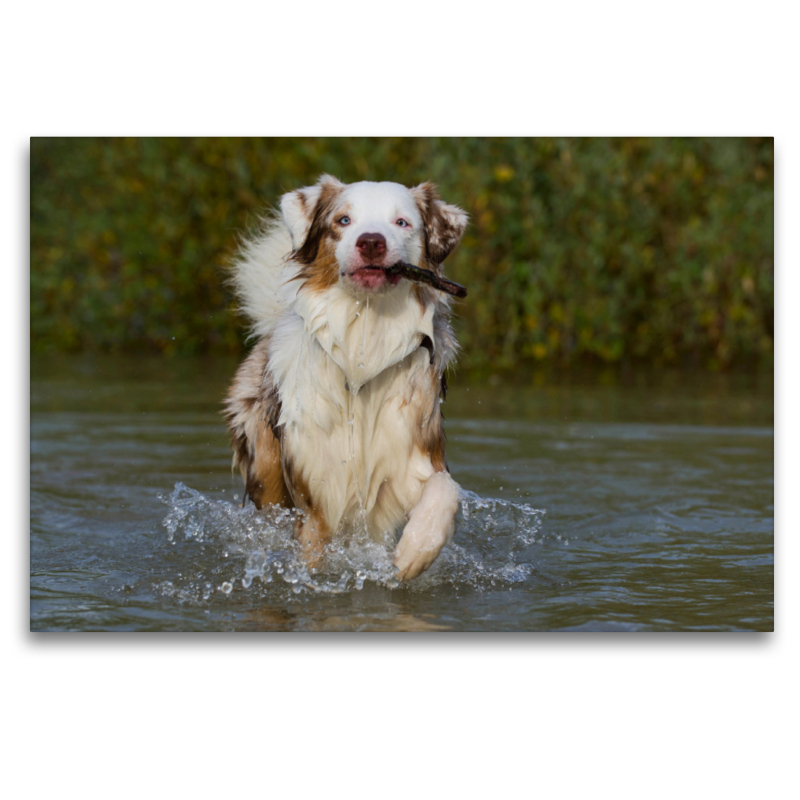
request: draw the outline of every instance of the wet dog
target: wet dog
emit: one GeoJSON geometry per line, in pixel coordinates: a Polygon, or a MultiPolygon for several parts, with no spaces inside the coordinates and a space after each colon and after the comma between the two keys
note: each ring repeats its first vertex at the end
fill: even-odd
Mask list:
{"type": "Polygon", "coordinates": [[[261,234],[244,246],[233,268],[233,283],[243,312],[250,320],[258,342],[238,370],[228,395],[225,412],[234,451],[234,465],[242,472],[247,495],[259,508],[274,503],[300,510],[295,532],[308,563],[316,565],[330,539],[360,529],[379,541],[403,531],[393,554],[400,580],[411,580],[429,567],[452,536],[460,489],[447,470],[441,403],[446,393],[445,371],[458,349],[449,321],[449,296],[428,285],[414,282],[385,270],[400,261],[441,276],[442,264],[463,235],[468,216],[461,209],[441,201],[431,183],[409,189],[399,184],[363,182],[347,185],[325,175],[317,183],[282,196],[279,214],[268,222],[261,234]]]}

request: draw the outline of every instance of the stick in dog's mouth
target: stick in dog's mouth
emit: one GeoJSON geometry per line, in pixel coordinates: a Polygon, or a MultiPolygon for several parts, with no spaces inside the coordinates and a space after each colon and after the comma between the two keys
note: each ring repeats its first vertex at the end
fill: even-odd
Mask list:
{"type": "Polygon", "coordinates": [[[467,296],[467,288],[457,283],[437,275],[431,272],[409,264],[404,262],[399,262],[391,266],[383,268],[387,275],[398,275],[409,280],[427,284],[436,289],[459,298],[463,298],[467,296]]]}

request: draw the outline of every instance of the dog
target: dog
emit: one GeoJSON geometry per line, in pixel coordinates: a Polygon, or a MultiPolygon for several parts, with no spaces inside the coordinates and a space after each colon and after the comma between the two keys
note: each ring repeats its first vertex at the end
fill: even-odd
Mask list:
{"type": "Polygon", "coordinates": [[[442,264],[462,237],[469,218],[461,208],[443,202],[430,182],[411,188],[392,182],[360,182],[347,185],[326,174],[315,184],[282,195],[280,209],[254,238],[245,242],[233,264],[231,279],[241,312],[250,319],[257,343],[239,367],[225,402],[225,416],[230,433],[234,468],[240,469],[248,496],[259,509],[272,503],[300,510],[294,529],[306,562],[315,568],[332,538],[365,529],[372,539],[387,541],[403,529],[393,555],[398,579],[408,581],[426,571],[452,537],[460,490],[448,470],[441,404],[446,396],[446,370],[458,351],[450,321],[450,297],[434,288],[384,270],[400,261],[441,276],[442,264]]]}

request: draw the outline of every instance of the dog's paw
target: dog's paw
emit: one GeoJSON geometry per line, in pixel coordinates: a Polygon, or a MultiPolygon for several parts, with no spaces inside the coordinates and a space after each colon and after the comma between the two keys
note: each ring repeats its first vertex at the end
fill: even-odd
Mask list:
{"type": "Polygon", "coordinates": [[[432,535],[432,531],[413,529],[410,522],[406,527],[395,551],[394,563],[398,570],[397,576],[400,580],[407,581],[416,577],[429,568],[448,539],[448,535],[440,536],[432,535]]]}
{"type": "Polygon", "coordinates": [[[435,474],[428,480],[419,503],[412,510],[408,521],[395,551],[394,563],[398,570],[398,579],[406,581],[413,579],[429,568],[444,546],[452,537],[454,529],[454,519],[457,509],[458,487],[447,472],[435,474]]]}

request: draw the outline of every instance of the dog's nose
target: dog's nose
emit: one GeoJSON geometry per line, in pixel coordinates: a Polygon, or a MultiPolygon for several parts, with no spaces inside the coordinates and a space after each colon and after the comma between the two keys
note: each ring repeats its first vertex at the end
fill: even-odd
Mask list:
{"type": "Polygon", "coordinates": [[[382,256],[386,251],[386,241],[384,235],[377,233],[365,233],[360,235],[356,243],[356,247],[364,259],[372,259],[382,256]]]}

